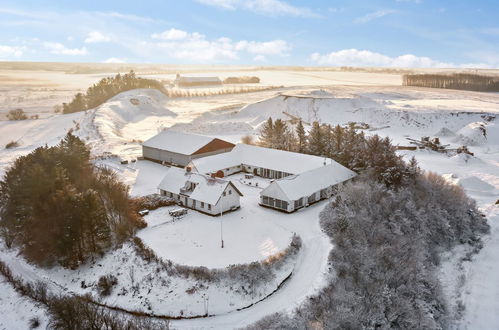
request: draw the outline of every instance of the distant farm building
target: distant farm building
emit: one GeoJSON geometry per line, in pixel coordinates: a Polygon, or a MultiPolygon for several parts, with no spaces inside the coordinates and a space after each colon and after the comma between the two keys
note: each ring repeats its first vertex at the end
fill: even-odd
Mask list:
{"type": "Polygon", "coordinates": [[[182,169],[171,167],[161,182],[158,187],[161,195],[174,199],[183,206],[205,213],[212,215],[218,215],[230,211],[240,208],[240,198],[242,194],[232,182],[218,178],[203,175],[196,173],[192,173],[189,168],[182,169]]]}
{"type": "Polygon", "coordinates": [[[215,155],[231,151],[235,145],[229,142],[216,138],[201,135],[165,130],[155,136],[144,142],[142,146],[144,158],[149,160],[171,165],[183,167],[187,165],[193,160],[203,157],[215,155]]]}
{"type": "Polygon", "coordinates": [[[175,80],[174,79],[174,84],[179,87],[187,87],[208,86],[215,86],[222,85],[222,81],[217,77],[190,77],[180,76],[178,73],[175,80]]]}

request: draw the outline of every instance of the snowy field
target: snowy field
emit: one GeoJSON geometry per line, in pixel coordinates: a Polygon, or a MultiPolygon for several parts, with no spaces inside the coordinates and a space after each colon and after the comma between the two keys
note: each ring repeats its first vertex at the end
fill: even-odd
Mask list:
{"type": "MultiPolygon", "coordinates": [[[[40,146],[56,144],[70,128],[91,146],[94,156],[115,155],[95,162],[113,169],[130,186],[133,197],[154,193],[167,168],[145,160],[122,166],[118,159],[134,159],[141,154],[140,143],[166,127],[220,137],[237,143],[244,135],[257,135],[260,125],[270,116],[287,120],[292,116],[300,117],[305,123],[318,121],[335,125],[356,122],[370,124],[365,133],[389,136],[396,144],[409,145],[408,137],[418,139],[424,136],[438,137],[452,148],[467,144],[475,157],[424,151],[400,151],[407,159],[414,155],[423,169],[443,174],[451,182],[462,185],[489,219],[491,234],[484,239],[484,248],[470,260],[460,261],[466,251],[457,249],[445,256],[440,275],[450,306],[455,309],[460,301],[464,306],[463,318],[455,326],[459,329],[499,329],[499,281],[499,206],[494,204],[499,197],[499,117],[499,94],[419,88],[400,87],[400,75],[334,72],[262,71],[257,73],[242,71],[220,72],[221,77],[232,75],[259,75],[264,85],[284,85],[282,89],[255,93],[171,99],[155,91],[138,90],[121,93],[96,109],[70,115],[48,114],[54,105],[101,78],[101,74],[77,76],[82,78],[75,83],[74,75],[57,73],[48,80],[47,73],[22,73],[23,83],[6,79],[0,80],[0,88],[15,94],[26,95],[19,105],[29,110],[46,112],[44,119],[16,122],[0,121],[0,176],[16,157],[23,155],[40,146]],[[43,87],[61,90],[56,98],[43,98],[43,87]],[[4,150],[5,144],[18,140],[20,147],[4,150]],[[31,94],[26,94],[27,82],[33,84],[31,94]],[[57,83],[48,87],[43,85],[51,79],[57,83]],[[67,91],[60,89],[67,81],[67,91]]],[[[223,287],[199,288],[196,294],[185,293],[195,282],[173,279],[166,285],[156,278],[140,287],[137,295],[114,295],[109,298],[109,303],[162,313],[197,315],[205,312],[205,297],[210,296],[210,311],[218,315],[204,319],[173,321],[174,328],[228,329],[249,324],[269,314],[283,310],[290,311],[325,283],[327,270],[327,259],[331,246],[318,224],[318,215],[326,202],[322,202],[289,215],[257,206],[258,189],[241,183],[240,176],[228,177],[242,190],[241,209],[221,217],[210,217],[191,211],[181,220],[171,224],[166,207],[152,212],[145,218],[150,225],[138,233],[139,237],[162,258],[186,265],[200,265],[215,268],[262,259],[285,248],[294,232],[303,239],[303,246],[295,264],[283,269],[274,282],[263,289],[260,296],[267,294],[292,270],[293,276],[275,293],[246,310],[234,311],[256,301],[259,297],[244,297],[223,287]],[[226,248],[219,248],[221,220],[226,248]],[[148,300],[138,299],[143,294],[148,300]]],[[[0,259],[10,262],[17,271],[31,279],[43,278],[55,282],[71,291],[84,293],[93,289],[81,289],[80,280],[96,281],[99,276],[113,271],[120,274],[120,286],[131,287],[130,267],[135,267],[134,279],[145,278],[153,271],[131,259],[123,263],[124,256],[132,255],[131,246],[125,246],[96,264],[80,268],[76,276],[61,268],[54,272],[41,271],[19,260],[18,256],[2,249],[0,259]]],[[[8,288],[6,283],[2,283],[0,328],[25,328],[31,316],[40,316],[43,325],[46,320],[31,302],[27,301],[8,288]]],[[[0,77],[12,75],[0,70],[0,77]]],[[[169,75],[157,75],[164,80],[169,75]]],[[[0,112],[8,110],[3,104],[0,112]]]]}

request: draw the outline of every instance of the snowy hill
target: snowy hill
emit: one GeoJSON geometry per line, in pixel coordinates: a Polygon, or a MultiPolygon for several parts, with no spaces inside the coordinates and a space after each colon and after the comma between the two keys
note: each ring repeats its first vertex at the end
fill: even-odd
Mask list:
{"type": "Polygon", "coordinates": [[[140,150],[140,142],[149,138],[156,134],[164,128],[173,125],[176,114],[165,107],[168,99],[165,95],[158,91],[153,89],[137,89],[118,94],[103,104],[93,110],[89,110],[92,114],[87,118],[87,123],[93,126],[97,135],[98,141],[90,141],[96,154],[107,152],[118,154],[134,152],[136,155],[140,150]]]}

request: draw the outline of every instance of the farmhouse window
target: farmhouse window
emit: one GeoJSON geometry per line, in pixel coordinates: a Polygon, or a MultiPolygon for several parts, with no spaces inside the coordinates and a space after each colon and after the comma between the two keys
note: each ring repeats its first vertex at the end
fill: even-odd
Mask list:
{"type": "Polygon", "coordinates": [[[201,203],[201,208],[204,208],[204,204],[206,203],[202,202],[201,203]]]}
{"type": "Polygon", "coordinates": [[[208,204],[208,210],[212,211],[211,210],[211,204],[208,204]]]}

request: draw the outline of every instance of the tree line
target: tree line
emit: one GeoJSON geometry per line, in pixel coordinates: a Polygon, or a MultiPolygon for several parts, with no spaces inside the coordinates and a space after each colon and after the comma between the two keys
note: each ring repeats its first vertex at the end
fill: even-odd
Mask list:
{"type": "Polygon", "coordinates": [[[334,247],[329,254],[329,262],[332,275],[327,285],[298,308],[292,316],[287,313],[277,313],[261,320],[246,329],[306,329],[311,328],[332,329],[450,329],[463,310],[458,303],[455,308],[446,301],[438,275],[441,254],[458,245],[466,244],[471,254],[480,250],[482,246],[481,237],[490,230],[487,220],[478,210],[475,202],[467,196],[461,187],[449,183],[439,175],[423,172],[416,166],[414,175],[397,186],[388,186],[381,183],[367,172],[339,187],[338,191],[320,214],[321,229],[329,236],[334,247]]]}
{"type": "Polygon", "coordinates": [[[8,247],[15,246],[19,247],[26,258],[40,265],[50,265],[58,263],[66,267],[75,267],[96,256],[100,256],[109,248],[123,241],[134,233],[136,229],[145,226],[144,222],[136,213],[128,194],[128,186],[120,182],[112,171],[95,167],[90,161],[90,149],[77,137],[70,133],[55,147],[39,147],[29,154],[18,158],[8,170],[0,183],[0,233],[8,247]]]}
{"type": "Polygon", "coordinates": [[[357,132],[353,124],[347,127],[335,126],[313,122],[311,128],[307,134],[301,120],[293,129],[280,119],[274,121],[270,117],[262,126],[259,138],[259,145],[270,148],[303,153],[330,158],[344,166],[360,173],[368,171],[380,181],[388,185],[399,185],[405,179],[414,175],[417,165],[414,158],[407,165],[397,153],[389,138],[382,138],[378,135],[366,137],[363,132],[357,132]]]}
{"type": "Polygon", "coordinates": [[[403,75],[403,86],[410,86],[451,89],[476,91],[491,92],[499,92],[499,78],[495,77],[475,74],[459,73],[453,74],[409,74],[403,75]]]}
{"type": "Polygon", "coordinates": [[[82,92],[76,94],[71,102],[62,104],[62,111],[66,114],[94,108],[100,105],[119,93],[133,89],[146,88],[156,89],[166,94],[166,91],[162,83],[156,80],[137,77],[133,70],[126,74],[118,74],[114,77],[103,78],[97,83],[88,88],[85,94],[81,93],[82,92]]]}

